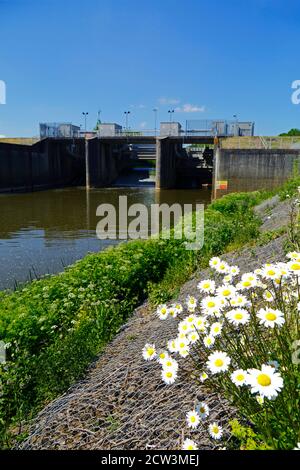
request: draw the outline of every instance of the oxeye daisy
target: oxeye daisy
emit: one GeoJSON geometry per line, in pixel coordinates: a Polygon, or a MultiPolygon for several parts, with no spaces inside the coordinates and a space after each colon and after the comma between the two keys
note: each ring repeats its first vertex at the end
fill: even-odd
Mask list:
{"type": "Polygon", "coordinates": [[[247,383],[251,388],[251,393],[255,394],[258,393],[261,397],[272,398],[276,397],[280,391],[283,387],[283,380],[280,374],[276,372],[274,368],[268,365],[262,365],[261,370],[257,369],[251,369],[247,370],[247,383]]]}
{"type": "Polygon", "coordinates": [[[168,316],[168,310],[167,305],[163,304],[164,305],[160,305],[157,309],[157,313],[158,317],[162,320],[165,320],[168,316]]]}
{"type": "Polygon", "coordinates": [[[198,450],[198,446],[197,445],[193,440],[189,439],[185,439],[182,446],[182,450],[198,450]]]}
{"type": "Polygon", "coordinates": [[[155,346],[156,345],[147,343],[143,349],[142,352],[143,358],[148,361],[148,360],[152,360],[157,357],[156,350],[155,346]]]}
{"type": "Polygon", "coordinates": [[[193,325],[185,320],[184,320],[179,323],[178,328],[179,333],[181,333],[188,334],[193,329],[193,325]]]}
{"type": "Polygon", "coordinates": [[[199,339],[199,335],[196,330],[188,334],[188,339],[191,344],[192,344],[196,343],[199,339]]]}
{"type": "Polygon", "coordinates": [[[168,350],[172,353],[173,352],[177,352],[177,348],[176,339],[172,339],[168,341],[167,346],[168,350]]]}
{"type": "Polygon", "coordinates": [[[163,360],[161,364],[162,364],[163,369],[168,370],[172,370],[177,371],[178,369],[178,365],[177,361],[170,357],[168,357],[164,360],[163,360]]]}
{"type": "Polygon", "coordinates": [[[230,363],[231,361],[230,357],[224,352],[219,351],[215,351],[208,356],[207,366],[213,375],[214,374],[227,371],[230,363]]]}
{"type": "Polygon", "coordinates": [[[193,410],[194,411],[189,411],[186,416],[186,419],[188,427],[193,428],[193,429],[197,428],[200,422],[200,417],[197,412],[193,410]]]}
{"type": "Polygon", "coordinates": [[[211,326],[210,330],[210,334],[213,336],[217,336],[221,335],[222,329],[222,324],[219,322],[214,322],[211,326]]]}
{"type": "Polygon", "coordinates": [[[210,410],[208,406],[205,402],[201,402],[196,406],[196,410],[199,415],[201,419],[204,419],[208,417],[210,412],[210,410]]]}
{"type": "Polygon", "coordinates": [[[231,266],[230,269],[230,271],[229,271],[232,276],[235,276],[239,274],[240,272],[240,270],[238,266],[231,266]]]}
{"type": "Polygon", "coordinates": [[[220,286],[217,290],[217,295],[222,299],[228,299],[234,296],[236,291],[235,287],[229,284],[227,284],[220,286]]]}
{"type": "Polygon", "coordinates": [[[242,295],[243,294],[239,294],[230,299],[230,304],[233,306],[241,307],[248,306],[250,303],[246,296],[242,295]]]}
{"type": "Polygon", "coordinates": [[[157,357],[158,362],[161,364],[165,361],[164,360],[168,359],[170,357],[167,351],[163,350],[162,350],[158,352],[157,357]]]}
{"type": "Polygon", "coordinates": [[[214,345],[215,341],[215,337],[212,335],[208,335],[204,337],[203,341],[204,345],[208,348],[210,348],[214,345]]]}
{"type": "Polygon", "coordinates": [[[299,253],[295,251],[291,252],[289,252],[286,256],[290,259],[295,260],[299,260],[300,258],[300,253],[299,253]]]}
{"type": "Polygon", "coordinates": [[[271,302],[275,300],[273,295],[272,292],[271,292],[268,290],[266,290],[263,295],[264,300],[268,301],[266,302],[271,302]]]}
{"type": "Polygon", "coordinates": [[[217,265],[219,265],[221,261],[219,257],[214,257],[210,259],[209,264],[210,267],[215,269],[217,265]]]}
{"type": "Polygon", "coordinates": [[[233,372],[230,377],[232,382],[237,386],[239,387],[245,385],[246,383],[247,376],[247,372],[241,369],[238,369],[233,372]]]}
{"type": "Polygon", "coordinates": [[[287,264],[289,271],[290,271],[295,274],[300,274],[300,259],[299,259],[288,262],[287,264]]]}
{"type": "Polygon", "coordinates": [[[250,289],[256,286],[258,281],[257,276],[256,274],[252,273],[245,273],[244,275],[243,273],[241,280],[237,286],[237,289],[240,290],[244,290],[250,289]]]}
{"type": "Polygon", "coordinates": [[[175,309],[178,315],[179,314],[183,311],[183,308],[181,304],[179,303],[175,304],[173,306],[175,309]]]}
{"type": "Polygon", "coordinates": [[[220,301],[218,297],[208,296],[201,300],[201,309],[209,314],[214,313],[219,311],[221,306],[220,301]]]}
{"type": "Polygon", "coordinates": [[[206,380],[208,379],[208,374],[204,371],[200,373],[200,380],[202,383],[206,380]]]}
{"type": "Polygon", "coordinates": [[[250,318],[250,314],[244,309],[240,308],[236,308],[236,309],[231,310],[225,314],[225,315],[229,322],[235,325],[236,326],[242,325],[248,323],[250,318]]]}
{"type": "Polygon", "coordinates": [[[218,273],[223,274],[227,274],[229,271],[229,265],[225,262],[224,261],[220,261],[220,262],[215,268],[218,273]]]}
{"type": "Polygon", "coordinates": [[[185,318],[185,321],[191,325],[194,325],[195,319],[196,316],[193,314],[190,315],[185,318]]]}
{"type": "Polygon", "coordinates": [[[277,325],[278,326],[282,326],[285,322],[285,320],[282,312],[271,308],[265,309],[261,308],[257,314],[257,316],[260,320],[260,324],[262,324],[267,327],[273,328],[277,325]]]}
{"type": "Polygon", "coordinates": [[[226,284],[231,284],[233,278],[231,274],[228,274],[224,276],[223,279],[223,283],[226,284]]]}
{"type": "Polygon", "coordinates": [[[195,316],[194,325],[196,329],[201,331],[205,331],[207,323],[207,321],[205,317],[203,316],[195,316]]]}
{"type": "Polygon", "coordinates": [[[196,309],[197,305],[197,300],[196,298],[192,296],[188,296],[186,303],[187,303],[188,310],[192,312],[196,309]]]}
{"type": "Polygon", "coordinates": [[[265,265],[262,269],[262,274],[261,274],[265,279],[269,279],[273,280],[278,278],[279,276],[280,278],[280,272],[278,268],[273,264],[268,264],[270,265],[265,265]]]}
{"type": "Polygon", "coordinates": [[[211,294],[215,292],[215,281],[209,279],[207,280],[203,280],[200,282],[199,282],[197,286],[200,291],[204,293],[211,293],[211,294]]]}
{"type": "Polygon", "coordinates": [[[168,308],[168,313],[172,318],[176,318],[177,316],[177,311],[175,307],[174,306],[170,306],[172,307],[168,308]]]}
{"type": "Polygon", "coordinates": [[[213,423],[209,425],[209,433],[212,438],[218,440],[222,437],[223,431],[222,427],[220,426],[215,422],[213,422],[213,423]]]}
{"type": "Polygon", "coordinates": [[[169,385],[174,383],[177,377],[177,371],[173,369],[162,369],[161,375],[164,382],[169,385]]]}

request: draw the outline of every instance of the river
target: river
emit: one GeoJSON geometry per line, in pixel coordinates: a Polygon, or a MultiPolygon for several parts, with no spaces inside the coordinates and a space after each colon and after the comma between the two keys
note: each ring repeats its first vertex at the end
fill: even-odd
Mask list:
{"type": "Polygon", "coordinates": [[[61,271],[68,265],[81,258],[88,252],[97,252],[119,241],[111,240],[99,240],[96,235],[96,226],[100,218],[96,216],[96,209],[100,204],[108,203],[118,208],[119,195],[128,196],[128,205],[135,203],[143,203],[148,209],[152,203],[208,204],[211,200],[211,189],[183,190],[172,190],[156,191],[153,186],[141,187],[135,188],[92,189],[87,193],[85,189],[75,188],[59,189],[39,192],[20,194],[0,194],[0,289],[13,288],[18,284],[41,276],[48,273],[52,274],[61,271]]]}

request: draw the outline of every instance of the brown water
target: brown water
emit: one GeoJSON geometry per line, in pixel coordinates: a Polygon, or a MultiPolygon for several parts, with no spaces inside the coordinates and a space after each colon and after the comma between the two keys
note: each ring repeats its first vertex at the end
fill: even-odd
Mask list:
{"type": "Polygon", "coordinates": [[[185,190],[171,190],[157,191],[152,187],[142,187],[134,189],[124,188],[97,189],[87,192],[83,189],[74,188],[22,194],[0,195],[0,289],[12,288],[17,284],[48,273],[54,273],[62,271],[64,267],[83,257],[87,252],[96,252],[118,242],[111,240],[99,240],[96,236],[96,226],[100,218],[96,216],[96,208],[103,203],[109,203],[118,209],[119,195],[126,195],[128,199],[128,204],[141,203],[149,207],[152,203],[184,204],[209,203],[211,199],[211,193],[210,189],[185,190]]]}

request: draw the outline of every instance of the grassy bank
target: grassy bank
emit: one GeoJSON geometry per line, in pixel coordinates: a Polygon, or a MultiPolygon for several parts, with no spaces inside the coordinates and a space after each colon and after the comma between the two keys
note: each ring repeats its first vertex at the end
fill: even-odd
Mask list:
{"type": "MultiPolygon", "coordinates": [[[[134,241],[111,248],[100,253],[87,256],[62,273],[35,281],[13,293],[0,293],[0,338],[7,346],[7,362],[0,366],[1,395],[0,400],[0,418],[3,447],[9,444],[8,428],[16,430],[22,420],[27,419],[45,404],[64,391],[83,374],[87,366],[104,345],[113,337],[135,308],[149,295],[154,304],[172,293],[200,263],[204,265],[212,255],[220,254],[231,246],[240,246],[257,236],[259,223],[252,210],[253,206],[268,197],[268,193],[257,192],[229,195],[210,205],[205,214],[205,239],[203,248],[199,252],[186,250],[183,240],[160,240],[134,241]]],[[[299,181],[293,181],[293,187],[298,187],[299,181]]]]}

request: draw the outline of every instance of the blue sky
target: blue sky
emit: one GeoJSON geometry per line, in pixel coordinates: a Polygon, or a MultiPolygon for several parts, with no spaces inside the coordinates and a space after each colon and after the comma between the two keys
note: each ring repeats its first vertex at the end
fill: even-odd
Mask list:
{"type": "Polygon", "coordinates": [[[0,134],[10,136],[29,136],[37,134],[39,121],[70,121],[83,125],[82,111],[89,111],[88,126],[94,126],[100,108],[102,121],[124,123],[124,110],[130,110],[130,125],[135,128],[154,128],[153,107],[159,107],[159,120],[168,120],[168,108],[176,109],[174,119],[184,124],[186,119],[230,118],[236,113],[241,120],[255,120],[257,134],[271,135],[300,125],[300,107],[291,103],[291,83],[300,77],[299,55],[300,21],[300,3],[296,0],[187,0],[180,2],[173,0],[0,0],[0,80],[5,80],[7,87],[7,103],[0,106],[0,134]]]}

